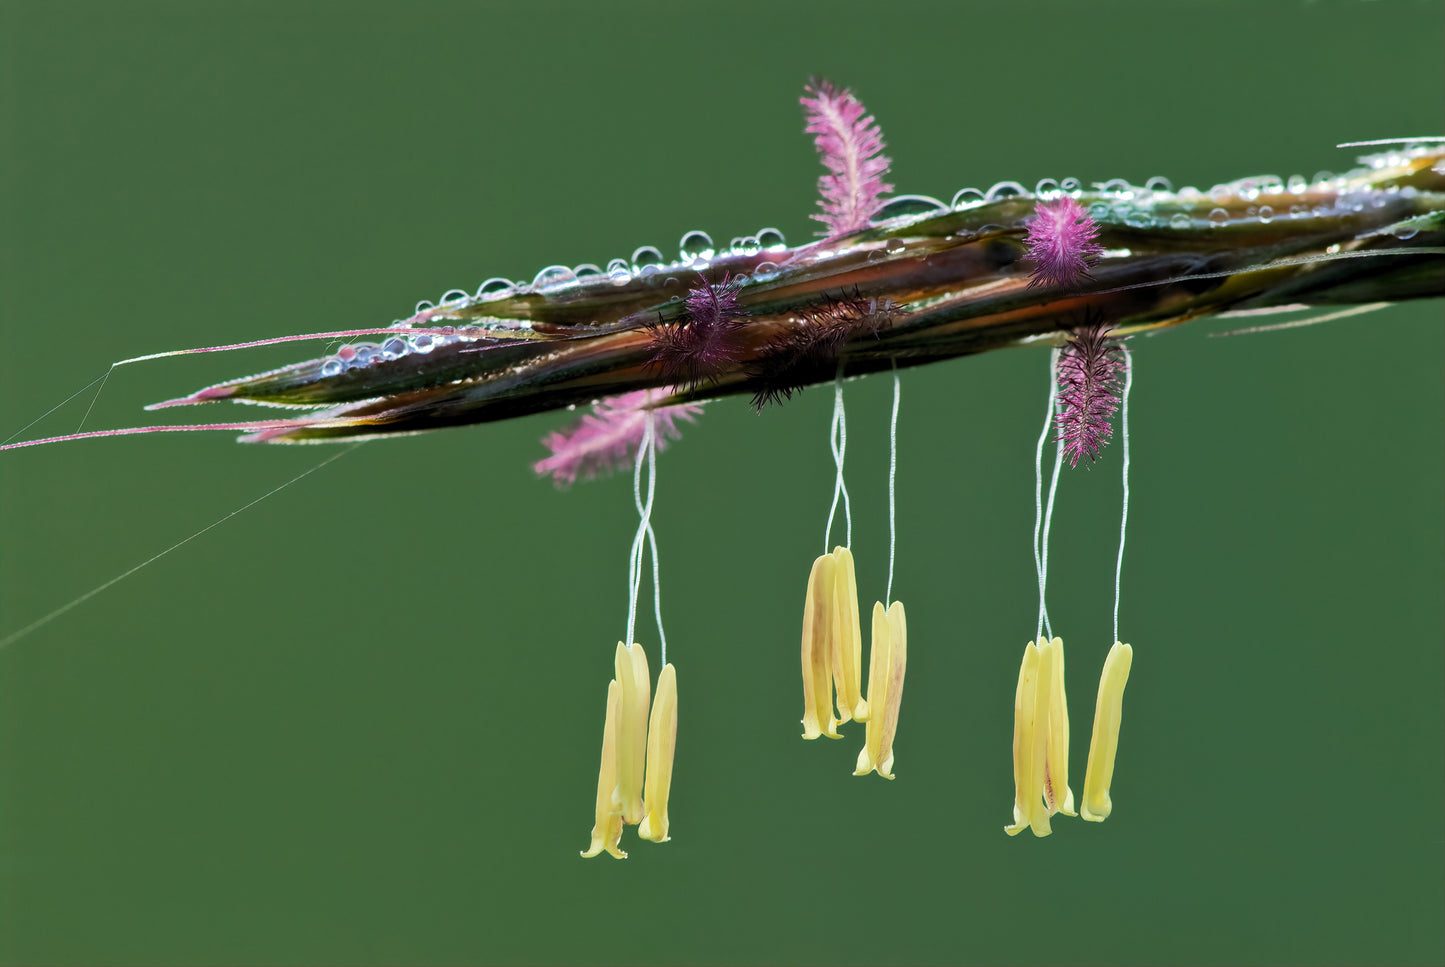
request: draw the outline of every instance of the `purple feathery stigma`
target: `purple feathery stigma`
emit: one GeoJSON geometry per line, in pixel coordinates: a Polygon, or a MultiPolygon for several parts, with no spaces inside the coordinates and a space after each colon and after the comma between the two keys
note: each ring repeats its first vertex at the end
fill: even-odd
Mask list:
{"type": "Polygon", "coordinates": [[[542,442],[551,451],[551,455],[533,464],[533,470],[540,476],[551,476],[559,486],[571,485],[579,475],[588,479],[610,472],[616,467],[629,465],[636,454],[642,440],[649,415],[654,419],[656,448],[661,451],[669,440],[681,436],[675,421],[680,419],[690,421],[703,410],[696,404],[679,404],[648,409],[648,404],[669,395],[672,389],[665,387],[637,391],[600,400],[593,405],[593,411],[569,428],[549,434],[542,442]]]}
{"type": "Polygon", "coordinates": [[[1065,287],[1071,286],[1088,275],[1087,268],[1096,261],[1103,249],[1097,240],[1099,232],[1098,224],[1075,199],[1066,196],[1056,200],[1037,202],[1034,217],[1029,225],[1026,241],[1028,248],[1025,258],[1035,263],[1029,286],[1049,284],[1065,287]]]}
{"type": "Polygon", "coordinates": [[[1076,330],[1070,340],[1061,350],[1056,373],[1059,387],[1059,410],[1056,417],[1057,439],[1062,442],[1071,467],[1076,467],[1081,458],[1095,459],[1112,434],[1111,420],[1119,405],[1121,382],[1127,363],[1119,341],[1110,337],[1111,327],[1106,323],[1089,323],[1076,330]]]}
{"type": "Polygon", "coordinates": [[[812,134],[822,161],[831,173],[820,177],[818,183],[822,213],[811,216],[826,226],[825,238],[842,235],[865,228],[880,205],[880,197],[894,187],[882,181],[888,170],[891,160],[880,153],[884,146],[880,130],[872,115],[866,115],[863,105],[846,89],[839,89],[827,81],[815,79],[808,84],[800,101],[805,110],[807,133],[812,134]]]}
{"type": "Polygon", "coordinates": [[[736,296],[742,280],[726,276],[716,285],[701,278],[685,298],[686,318],[677,324],[660,323],[651,327],[651,363],[659,367],[668,382],[692,389],[714,378],[723,368],[742,359],[742,349],[736,338],[743,328],[741,307],[736,296]]]}

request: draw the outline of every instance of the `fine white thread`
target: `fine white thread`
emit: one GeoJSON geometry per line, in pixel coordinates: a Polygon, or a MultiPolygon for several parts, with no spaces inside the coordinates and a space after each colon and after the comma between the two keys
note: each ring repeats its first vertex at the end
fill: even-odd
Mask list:
{"type": "Polygon", "coordinates": [[[629,560],[629,597],[626,646],[630,649],[634,643],[636,609],[642,576],[642,560],[645,548],[651,551],[654,592],[654,607],[658,630],[662,665],[666,663],[666,642],[661,613],[660,571],[655,533],[650,521],[655,497],[656,475],[655,417],[648,413],[643,436],[636,455],[634,471],[634,502],[639,515],[639,526],[632,545],[629,560]],[[648,478],[646,500],[643,499],[641,481],[644,462],[647,466],[648,478]]]}
{"type": "MultiPolygon", "coordinates": [[[[0,444],[9,443],[37,423],[78,397],[91,387],[99,383],[103,386],[114,366],[113,364],[105,373],[86,384],[74,393],[64,399],[4,439],[0,440],[0,444]]],[[[96,389],[96,396],[100,394],[100,389],[96,389]]],[[[86,415],[88,416],[91,408],[87,408],[86,415]]],[[[90,406],[94,405],[93,398],[90,406]]]]}
{"type": "Polygon", "coordinates": [[[1057,451],[1048,501],[1048,514],[1045,518],[1043,495],[1042,453],[1050,432],[1054,425],[1058,395],[1057,368],[1061,350],[1055,346],[1051,353],[1049,367],[1049,391],[1046,418],[1036,446],[1035,467],[1035,519],[1033,545],[1039,591],[1039,604],[1036,639],[1041,638],[1044,630],[1049,626],[1045,597],[1046,590],[1048,534],[1061,464],[1062,450],[1061,441],[1057,451]]]}
{"type": "Polygon", "coordinates": [[[4,649],[114,585],[207,532],[354,450],[365,441],[359,441],[325,459],[244,505],[230,512],[167,548],[19,629],[0,638],[0,649],[4,649]]]}
{"type": "Polygon", "coordinates": [[[850,498],[844,480],[844,462],[847,442],[846,421],[843,399],[843,385],[840,373],[835,382],[834,408],[830,433],[830,447],[835,460],[836,472],[835,490],[825,532],[824,554],[831,550],[831,530],[841,494],[844,507],[846,526],[846,546],[852,548],[852,523],[850,498]]]}
{"type": "Polygon", "coordinates": [[[1119,642],[1119,620],[1121,577],[1130,496],[1129,483],[1130,458],[1128,417],[1129,395],[1133,377],[1132,357],[1127,348],[1121,347],[1125,366],[1125,381],[1121,396],[1122,481],[1123,492],[1119,548],[1116,564],[1114,608],[1114,641],[1119,642]]]}
{"type": "Polygon", "coordinates": [[[890,430],[889,495],[889,563],[887,587],[884,601],[891,603],[891,589],[893,580],[896,543],[896,483],[897,461],[897,428],[901,391],[900,382],[895,362],[893,366],[893,400],[890,430]]]}

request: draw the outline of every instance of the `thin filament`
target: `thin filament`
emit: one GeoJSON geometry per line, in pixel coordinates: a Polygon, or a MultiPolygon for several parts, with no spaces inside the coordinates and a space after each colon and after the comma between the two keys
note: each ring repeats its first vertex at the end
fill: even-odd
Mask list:
{"type": "MultiPolygon", "coordinates": [[[[1042,563],[1041,588],[1046,586],[1049,554],[1049,546],[1052,514],[1054,509],[1056,492],[1061,473],[1061,466],[1064,449],[1064,442],[1061,435],[1057,440],[1056,454],[1047,502],[1041,544],[1042,563]]],[[[1055,637],[1046,608],[1043,613],[1044,629],[1050,638],[1055,637]]]]}
{"type": "Polygon", "coordinates": [[[100,379],[100,384],[93,395],[87,408],[76,428],[77,433],[82,431],[85,423],[92,411],[107,381],[109,376],[116,366],[113,364],[100,379]]]}
{"type": "Polygon", "coordinates": [[[1121,395],[1122,481],[1123,492],[1119,547],[1116,565],[1114,607],[1114,641],[1119,642],[1119,618],[1121,577],[1130,494],[1129,485],[1130,452],[1129,448],[1128,403],[1130,389],[1132,381],[1132,358],[1127,348],[1121,347],[1125,364],[1125,380],[1121,395]]]}
{"type": "MultiPolygon", "coordinates": [[[[1045,422],[1036,446],[1035,467],[1035,506],[1036,512],[1033,539],[1033,546],[1039,590],[1039,606],[1036,639],[1041,637],[1047,620],[1045,597],[1046,575],[1046,541],[1044,526],[1044,516],[1042,458],[1044,447],[1054,423],[1058,392],[1056,373],[1061,349],[1055,347],[1051,352],[1049,370],[1049,391],[1045,422]]],[[[1054,468],[1054,485],[1050,488],[1049,512],[1052,513],[1054,492],[1060,467],[1061,451],[1054,468]]]]}
{"type": "Polygon", "coordinates": [[[214,528],[249,509],[262,501],[326,466],[360,446],[363,440],[329,456],[310,468],[296,475],[251,501],[216,520],[165,549],[21,628],[0,638],[0,649],[4,649],[114,585],[214,528]]]}
{"type": "Polygon", "coordinates": [[[642,559],[647,548],[651,550],[655,613],[658,629],[662,660],[666,662],[666,641],[661,618],[660,571],[655,533],[650,521],[655,498],[656,474],[655,416],[649,413],[646,420],[643,437],[639,445],[634,468],[634,502],[639,515],[639,526],[633,541],[629,558],[629,600],[626,644],[629,649],[634,642],[636,609],[642,576],[642,559]],[[648,472],[647,493],[644,501],[641,480],[644,461],[648,472]]]}
{"type": "Polygon", "coordinates": [[[895,361],[893,365],[893,400],[890,430],[889,495],[889,563],[887,587],[884,600],[891,603],[891,588],[893,580],[896,543],[896,482],[897,460],[897,429],[901,390],[900,382],[895,361]]]}
{"type": "Polygon", "coordinates": [[[113,366],[105,371],[105,373],[86,384],[74,393],[64,399],[27,424],[4,439],[0,444],[7,444],[30,428],[79,396],[91,387],[99,383],[103,384],[108,377],[113,366]]]}
{"type": "Polygon", "coordinates": [[[1379,302],[1359,306],[1298,320],[1234,330],[1221,333],[1211,333],[1210,337],[1215,338],[1248,334],[1252,334],[1304,327],[1363,314],[1389,307],[1393,303],[1379,302]]]}
{"type": "Polygon", "coordinates": [[[834,408],[830,433],[830,447],[834,457],[837,474],[833,499],[825,532],[824,554],[829,552],[831,543],[831,530],[841,494],[844,507],[846,526],[846,539],[845,546],[852,547],[851,535],[852,531],[851,503],[844,479],[844,463],[846,448],[846,418],[843,400],[843,386],[840,372],[835,382],[834,408]]]}

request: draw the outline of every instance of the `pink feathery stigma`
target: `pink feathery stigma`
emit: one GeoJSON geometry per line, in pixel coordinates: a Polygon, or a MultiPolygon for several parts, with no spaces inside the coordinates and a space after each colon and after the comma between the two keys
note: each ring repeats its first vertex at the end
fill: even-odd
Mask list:
{"type": "Polygon", "coordinates": [[[1096,261],[1103,249],[1097,240],[1099,232],[1098,224],[1075,199],[1066,196],[1052,201],[1042,201],[1038,203],[1026,237],[1027,249],[1026,258],[1035,264],[1029,286],[1050,284],[1065,287],[1071,286],[1088,275],[1087,268],[1096,261]]]}
{"type": "Polygon", "coordinates": [[[1111,327],[1105,323],[1091,323],[1077,329],[1060,353],[1056,374],[1059,387],[1059,411],[1056,417],[1057,440],[1061,440],[1071,467],[1076,467],[1081,458],[1095,459],[1112,434],[1111,420],[1119,405],[1121,381],[1127,364],[1119,342],[1110,337],[1111,327]]]}
{"type": "Polygon", "coordinates": [[[864,228],[880,205],[880,197],[894,187],[882,180],[888,171],[890,159],[880,153],[884,146],[879,126],[850,91],[838,88],[826,81],[814,80],[808,84],[800,101],[805,110],[807,133],[812,134],[822,161],[831,173],[820,177],[818,183],[822,213],[811,216],[826,226],[825,238],[842,235],[864,228]]]}
{"type": "Polygon", "coordinates": [[[551,455],[533,464],[534,471],[541,476],[552,476],[559,486],[571,485],[579,475],[589,479],[630,463],[635,456],[642,440],[649,414],[655,421],[655,438],[658,451],[665,448],[667,441],[681,436],[675,421],[682,419],[691,422],[702,408],[694,404],[679,404],[648,409],[648,403],[665,398],[672,390],[666,387],[638,391],[599,400],[593,407],[593,411],[568,429],[551,433],[541,441],[551,451],[551,455]]]}
{"type": "Polygon", "coordinates": [[[736,294],[742,280],[725,277],[719,284],[712,284],[701,278],[685,299],[686,315],[678,324],[663,323],[650,327],[651,363],[659,367],[668,381],[691,389],[714,379],[722,369],[742,358],[743,348],[737,339],[744,325],[741,320],[743,313],[736,294]]]}

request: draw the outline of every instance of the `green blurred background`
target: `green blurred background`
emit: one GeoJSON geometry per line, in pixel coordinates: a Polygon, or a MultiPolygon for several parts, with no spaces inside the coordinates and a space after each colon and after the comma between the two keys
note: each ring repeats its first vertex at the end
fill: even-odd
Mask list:
{"type": "MultiPolygon", "coordinates": [[[[1309,329],[1218,341],[1206,322],[1135,342],[1133,497],[1122,632],[1136,649],[1109,822],[1059,821],[1051,839],[1009,838],[1011,707],[1020,649],[1033,630],[1032,449],[1044,407],[1045,355],[1003,351],[904,374],[896,595],[908,605],[912,651],[894,783],[850,776],[862,728],[837,745],[799,740],[798,620],[832,489],[826,390],[757,417],[741,399],[719,402],[662,457],[657,515],[667,627],[682,691],[671,844],[624,842],[630,861],[585,860],[607,679],[625,617],[625,566],[634,520],[625,476],[558,491],[528,469],[562,414],[368,445],[198,538],[0,653],[0,961],[29,964],[1144,962],[1438,962],[1442,960],[1442,326],[1439,300],[1309,329]]],[[[1345,140],[1442,132],[1442,3],[922,4],[3,3],[0,7],[0,432],[13,433],[125,356],[310,330],[386,323],[450,288],[614,257],[703,228],[722,240],[774,224],[795,241],[811,236],[817,164],[795,100],[811,72],[853,87],[883,124],[898,191],[940,195],[1005,179],[1170,177],[1177,186],[1350,167],[1345,140]]],[[[331,449],[242,447],[217,433],[97,441],[0,455],[0,634],[9,633],[313,466],[331,449]]],[[[1078,789],[1098,668],[1109,644],[1119,456],[1062,481],[1053,548],[1051,611],[1069,647],[1078,789]]],[[[886,580],[887,379],[850,385],[850,474],[865,608],[886,580]]],[[[86,426],[135,426],[143,404],[310,355],[287,348],[128,366],[112,374],[86,426]]],[[[23,435],[73,431],[88,392],[23,435]]]]}

